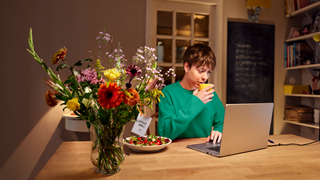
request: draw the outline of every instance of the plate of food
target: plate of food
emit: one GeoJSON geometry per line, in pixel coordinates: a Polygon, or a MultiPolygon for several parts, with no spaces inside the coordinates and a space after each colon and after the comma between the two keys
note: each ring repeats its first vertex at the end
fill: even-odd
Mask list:
{"type": "Polygon", "coordinates": [[[135,136],[131,136],[127,138],[123,139],[124,144],[130,148],[131,149],[137,152],[151,152],[158,151],[164,148],[172,142],[172,140],[168,138],[159,136],[151,135],[147,135],[145,136],[138,136],[140,137],[135,136]]]}

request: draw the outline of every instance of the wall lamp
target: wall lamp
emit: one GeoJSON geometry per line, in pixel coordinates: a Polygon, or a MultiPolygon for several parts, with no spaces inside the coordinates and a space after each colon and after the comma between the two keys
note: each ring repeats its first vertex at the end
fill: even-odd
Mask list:
{"type": "Polygon", "coordinates": [[[260,10],[265,10],[270,9],[271,4],[271,0],[247,0],[248,19],[249,21],[254,22],[252,21],[258,22],[259,14],[260,14],[260,10]]]}

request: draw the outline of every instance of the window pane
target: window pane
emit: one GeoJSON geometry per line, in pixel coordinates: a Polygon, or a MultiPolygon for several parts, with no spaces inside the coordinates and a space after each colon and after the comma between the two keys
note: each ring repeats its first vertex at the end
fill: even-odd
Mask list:
{"type": "Polygon", "coordinates": [[[184,76],[185,72],[183,67],[176,67],[175,72],[176,76],[175,81],[176,82],[180,80],[182,80],[183,76],[184,76]]]}
{"type": "Polygon", "coordinates": [[[176,40],[176,63],[183,63],[183,56],[185,51],[188,47],[189,45],[190,47],[190,40],[176,40]]]}
{"type": "Polygon", "coordinates": [[[172,39],[157,39],[157,45],[159,41],[163,43],[162,44],[158,46],[157,47],[157,62],[170,62],[171,64],[172,60],[172,39]]]}
{"type": "Polygon", "coordinates": [[[172,14],[173,14],[172,12],[162,11],[158,11],[157,14],[157,34],[160,35],[172,35],[172,20],[173,22],[172,14]]]}
{"type": "Polygon", "coordinates": [[[197,43],[201,43],[207,45],[209,45],[208,41],[196,41],[195,39],[194,44],[197,43]]]}
{"type": "MultiPolygon", "coordinates": [[[[161,73],[165,79],[165,74],[165,73],[169,71],[168,70],[172,67],[164,67],[158,66],[158,69],[161,70],[161,73]]],[[[167,80],[165,80],[164,83],[166,85],[172,84],[171,83],[171,79],[167,80]]]]}
{"type": "Polygon", "coordinates": [[[176,20],[176,35],[179,36],[186,36],[190,37],[191,35],[191,14],[189,13],[177,13],[176,20]]]}
{"type": "Polygon", "coordinates": [[[203,15],[195,14],[194,17],[194,36],[197,37],[208,37],[209,25],[209,16],[207,15],[203,15]]]}

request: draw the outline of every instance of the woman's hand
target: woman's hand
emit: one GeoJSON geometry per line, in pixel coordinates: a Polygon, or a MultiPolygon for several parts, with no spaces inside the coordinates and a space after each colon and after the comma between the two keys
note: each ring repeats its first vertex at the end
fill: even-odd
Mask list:
{"type": "Polygon", "coordinates": [[[217,131],[212,131],[210,135],[210,137],[209,135],[206,142],[210,142],[208,141],[213,140],[213,143],[217,143],[216,142],[220,143],[222,137],[222,133],[221,133],[217,131]]]}
{"type": "Polygon", "coordinates": [[[209,91],[208,91],[209,89],[214,87],[214,85],[210,85],[212,86],[208,86],[200,91],[197,88],[193,93],[193,95],[197,96],[201,101],[205,104],[211,101],[213,96],[214,89],[213,89],[209,91]]]}

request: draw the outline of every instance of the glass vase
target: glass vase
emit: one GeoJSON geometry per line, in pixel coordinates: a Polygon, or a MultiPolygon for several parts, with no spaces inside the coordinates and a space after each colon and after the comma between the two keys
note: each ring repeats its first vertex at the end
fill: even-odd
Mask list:
{"type": "Polygon", "coordinates": [[[97,173],[107,175],[112,175],[117,173],[121,170],[120,166],[124,160],[124,154],[122,142],[119,141],[119,134],[121,134],[123,128],[119,129],[113,130],[103,125],[97,125],[91,124],[90,131],[90,135],[92,143],[92,147],[90,157],[91,161],[94,165],[94,169],[97,173]]]}

